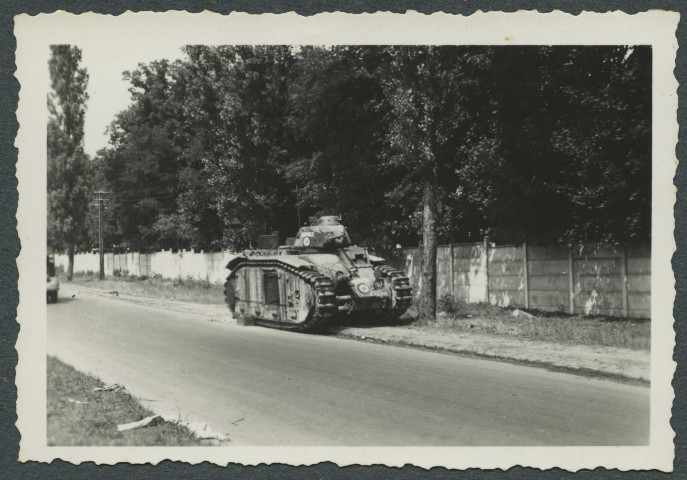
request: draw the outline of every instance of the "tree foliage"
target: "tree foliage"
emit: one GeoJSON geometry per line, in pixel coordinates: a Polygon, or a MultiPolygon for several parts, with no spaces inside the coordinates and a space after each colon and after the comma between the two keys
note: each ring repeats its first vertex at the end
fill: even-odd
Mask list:
{"type": "Polygon", "coordinates": [[[399,183],[386,194],[389,200],[396,204],[405,204],[409,219],[421,219],[422,257],[419,313],[422,320],[428,320],[436,316],[436,265],[439,225],[444,225],[444,236],[453,226],[451,210],[445,209],[439,214],[439,204],[447,205],[447,187],[451,187],[451,172],[466,163],[466,158],[474,149],[482,146],[479,140],[488,131],[489,119],[478,121],[485,107],[489,106],[488,96],[484,95],[485,85],[480,82],[490,65],[492,51],[488,48],[452,48],[432,46],[415,47],[392,47],[383,50],[378,76],[390,106],[388,115],[387,146],[385,162],[391,169],[399,172],[399,183]]]}
{"type": "Polygon", "coordinates": [[[482,198],[485,232],[500,242],[530,241],[544,244],[573,241],[629,242],[646,241],[650,236],[651,191],[651,49],[644,47],[501,47],[496,50],[491,81],[496,119],[494,140],[496,145],[494,154],[459,171],[464,184],[479,186],[487,195],[473,192],[473,198],[482,198]]]}
{"type": "Polygon", "coordinates": [[[296,71],[300,81],[293,86],[290,98],[293,114],[294,154],[285,171],[285,179],[292,186],[291,192],[298,188],[300,207],[304,218],[329,214],[342,214],[346,224],[356,226],[356,236],[375,246],[390,245],[394,240],[389,236],[386,221],[399,216],[394,206],[385,201],[385,195],[390,183],[394,182],[382,163],[389,105],[375,71],[377,50],[369,47],[335,47],[330,49],[304,48],[300,53],[296,71]]]}
{"type": "Polygon", "coordinates": [[[294,59],[290,47],[233,46],[229,47],[186,47],[190,67],[193,72],[195,99],[193,103],[194,118],[208,131],[202,138],[203,166],[208,176],[208,184],[213,190],[218,213],[222,221],[224,243],[230,245],[243,246],[252,243],[258,234],[289,227],[284,213],[289,190],[282,180],[284,166],[289,162],[292,138],[289,132],[289,86],[293,79],[292,63],[294,59]]]}
{"type": "Polygon", "coordinates": [[[47,98],[49,114],[47,134],[47,151],[48,247],[57,251],[67,251],[69,257],[68,278],[72,278],[74,250],[87,244],[87,214],[90,189],[89,178],[89,159],[83,150],[84,120],[86,106],[88,75],[85,69],[80,67],[81,51],[76,47],[65,45],[52,45],[49,63],[51,90],[47,98]]]}
{"type": "Polygon", "coordinates": [[[496,242],[645,241],[650,237],[651,113],[651,50],[647,47],[614,46],[586,47],[388,47],[188,46],[184,61],[144,64],[126,77],[131,81],[132,105],[118,116],[111,128],[111,143],[100,159],[113,200],[113,222],[117,243],[132,248],[242,248],[254,243],[258,234],[278,231],[282,238],[293,235],[300,223],[320,214],[341,214],[356,241],[387,255],[395,246],[420,244],[427,213],[434,217],[436,243],[478,241],[488,234],[496,242]]]}
{"type": "Polygon", "coordinates": [[[118,238],[110,239],[114,243],[134,249],[165,248],[201,248],[212,244],[216,231],[217,218],[207,192],[207,176],[203,170],[200,151],[191,121],[187,118],[189,79],[187,66],[178,63],[161,61],[141,66],[133,72],[125,72],[125,79],[130,80],[132,105],[118,115],[109,128],[111,148],[102,153],[104,178],[111,192],[112,216],[118,226],[118,238]]]}

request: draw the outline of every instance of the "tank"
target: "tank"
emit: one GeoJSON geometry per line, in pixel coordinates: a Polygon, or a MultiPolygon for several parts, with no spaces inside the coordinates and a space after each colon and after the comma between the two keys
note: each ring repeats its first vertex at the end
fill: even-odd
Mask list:
{"type": "Polygon", "coordinates": [[[325,215],[312,225],[301,227],[295,238],[287,239],[286,245],[278,246],[273,235],[261,238],[261,245],[273,244],[274,248],[264,248],[244,252],[229,261],[226,267],[230,272],[225,283],[225,300],[235,318],[243,317],[263,326],[291,331],[308,332],[324,329],[351,315],[368,315],[392,321],[403,314],[410,305],[412,293],[408,278],[401,271],[386,265],[384,259],[371,254],[364,248],[352,245],[348,234],[339,217],[325,215]]]}

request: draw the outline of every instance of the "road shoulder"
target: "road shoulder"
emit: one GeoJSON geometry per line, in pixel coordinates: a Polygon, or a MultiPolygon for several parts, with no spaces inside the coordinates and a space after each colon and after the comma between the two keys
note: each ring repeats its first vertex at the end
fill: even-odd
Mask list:
{"type": "Polygon", "coordinates": [[[341,338],[433,350],[443,352],[517,363],[580,375],[604,378],[631,383],[650,384],[650,353],[646,351],[600,346],[566,345],[542,341],[530,341],[512,337],[485,335],[469,333],[450,333],[411,326],[389,326],[362,328],[345,328],[336,334],[341,338]]]}
{"type": "Polygon", "coordinates": [[[118,290],[106,291],[101,289],[75,284],[63,284],[62,290],[65,296],[78,296],[83,294],[142,305],[147,307],[208,316],[216,321],[225,322],[233,321],[231,314],[225,304],[205,304],[186,302],[157,298],[141,296],[117,291],[118,290]]]}

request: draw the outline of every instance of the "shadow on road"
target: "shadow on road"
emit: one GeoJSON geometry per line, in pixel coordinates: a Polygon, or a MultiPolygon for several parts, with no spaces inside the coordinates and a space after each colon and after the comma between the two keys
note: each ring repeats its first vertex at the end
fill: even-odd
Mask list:
{"type": "Polygon", "coordinates": [[[336,325],[330,325],[327,330],[318,333],[322,335],[335,335],[348,328],[366,328],[402,326],[407,326],[413,323],[414,317],[409,314],[405,314],[398,318],[393,319],[385,318],[381,315],[367,314],[353,314],[337,319],[336,325]]]}

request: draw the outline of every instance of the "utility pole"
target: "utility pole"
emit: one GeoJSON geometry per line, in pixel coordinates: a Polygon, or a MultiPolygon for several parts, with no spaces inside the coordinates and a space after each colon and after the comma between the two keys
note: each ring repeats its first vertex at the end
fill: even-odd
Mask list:
{"type": "Polygon", "coordinates": [[[103,235],[103,222],[102,218],[103,202],[106,201],[107,192],[103,191],[96,191],[95,194],[95,200],[98,205],[99,238],[99,278],[101,281],[104,280],[104,258],[103,235]]]}

